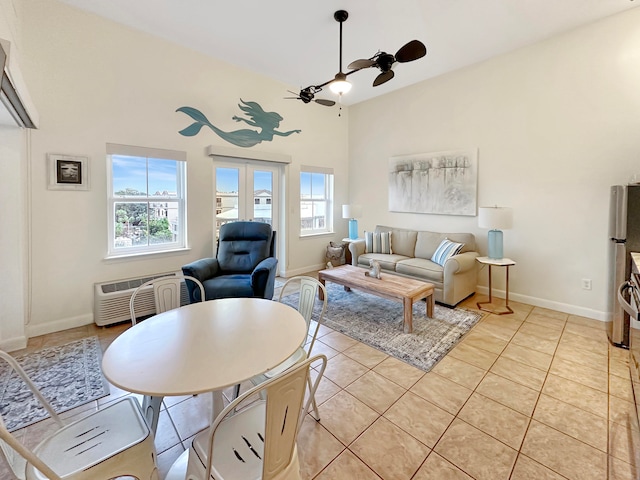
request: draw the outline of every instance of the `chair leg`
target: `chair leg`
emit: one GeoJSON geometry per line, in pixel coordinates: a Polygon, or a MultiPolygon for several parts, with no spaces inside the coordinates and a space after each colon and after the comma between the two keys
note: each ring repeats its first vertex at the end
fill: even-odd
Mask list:
{"type": "Polygon", "coordinates": [[[309,389],[309,393],[311,396],[311,401],[313,409],[315,413],[314,417],[316,421],[320,422],[320,417],[318,408],[316,403],[315,396],[313,393],[313,389],[310,376],[307,376],[307,384],[309,389]]]}
{"type": "Polygon", "coordinates": [[[150,430],[155,434],[157,430],[160,409],[162,403],[163,397],[153,396],[144,396],[143,399],[142,411],[150,430]]]}

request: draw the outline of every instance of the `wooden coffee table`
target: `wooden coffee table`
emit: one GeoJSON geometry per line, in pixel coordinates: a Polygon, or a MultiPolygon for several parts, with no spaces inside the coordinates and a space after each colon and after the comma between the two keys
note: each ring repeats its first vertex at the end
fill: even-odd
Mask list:
{"type": "MultiPolygon", "coordinates": [[[[422,299],[426,299],[426,313],[427,317],[433,318],[434,300],[433,296],[434,284],[396,275],[382,273],[380,280],[374,277],[364,276],[368,269],[356,267],[351,265],[345,265],[318,272],[318,279],[323,284],[328,281],[341,285],[348,291],[352,288],[381,297],[402,302],[404,311],[404,333],[411,333],[413,328],[412,322],[413,318],[412,307],[414,302],[422,299]]],[[[319,297],[323,300],[323,292],[319,290],[319,297]]]]}

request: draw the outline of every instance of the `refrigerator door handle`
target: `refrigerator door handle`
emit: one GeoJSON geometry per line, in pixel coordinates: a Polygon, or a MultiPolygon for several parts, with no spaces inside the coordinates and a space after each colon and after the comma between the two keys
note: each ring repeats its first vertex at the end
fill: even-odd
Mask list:
{"type": "Polygon", "coordinates": [[[618,289],[617,295],[618,301],[622,308],[634,319],[638,319],[639,315],[637,311],[629,304],[624,297],[625,292],[628,290],[632,290],[636,287],[628,281],[626,281],[620,285],[618,289]]]}

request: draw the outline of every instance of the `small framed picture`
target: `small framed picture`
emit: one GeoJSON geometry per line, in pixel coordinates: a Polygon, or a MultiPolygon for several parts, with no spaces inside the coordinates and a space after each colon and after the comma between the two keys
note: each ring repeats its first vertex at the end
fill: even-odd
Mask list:
{"type": "Polygon", "coordinates": [[[52,190],[89,190],[89,166],[88,157],[54,154],[48,154],[49,181],[48,188],[52,190]]]}

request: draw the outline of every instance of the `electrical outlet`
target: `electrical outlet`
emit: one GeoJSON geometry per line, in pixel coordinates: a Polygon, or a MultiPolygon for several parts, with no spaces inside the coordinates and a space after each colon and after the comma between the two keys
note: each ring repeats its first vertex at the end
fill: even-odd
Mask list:
{"type": "Polygon", "coordinates": [[[590,279],[582,279],[582,289],[589,290],[593,289],[592,288],[592,280],[590,279]]]}

